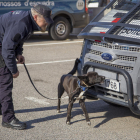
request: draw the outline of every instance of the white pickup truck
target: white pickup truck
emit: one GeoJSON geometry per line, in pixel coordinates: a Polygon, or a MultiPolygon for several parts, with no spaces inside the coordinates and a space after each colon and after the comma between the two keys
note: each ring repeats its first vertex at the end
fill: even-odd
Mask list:
{"type": "Polygon", "coordinates": [[[94,99],[95,97],[101,99],[110,104],[124,106],[129,107],[132,112],[137,115],[140,115],[140,0],[113,0],[90,22],[78,36],[80,38],[84,38],[83,46],[80,58],[81,62],[78,66],[78,76],[86,73],[89,71],[93,71],[98,72],[98,74],[106,77],[104,84],[99,85],[99,84],[95,85],[92,89],[88,91],[89,98],[94,99]]]}

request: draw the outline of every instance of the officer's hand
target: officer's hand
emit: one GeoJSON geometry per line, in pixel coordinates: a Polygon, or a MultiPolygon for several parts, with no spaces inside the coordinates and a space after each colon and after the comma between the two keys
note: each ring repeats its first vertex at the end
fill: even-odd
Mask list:
{"type": "Polygon", "coordinates": [[[18,70],[16,74],[13,74],[13,78],[17,78],[19,76],[19,72],[18,70]]]}
{"type": "Polygon", "coordinates": [[[17,55],[17,61],[18,59],[17,64],[21,64],[25,63],[25,59],[24,56],[20,55],[17,55]]]}

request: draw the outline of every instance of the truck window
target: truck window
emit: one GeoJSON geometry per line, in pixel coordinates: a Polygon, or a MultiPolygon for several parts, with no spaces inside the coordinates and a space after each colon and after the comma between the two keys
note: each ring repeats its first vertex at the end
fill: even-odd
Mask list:
{"type": "Polygon", "coordinates": [[[99,7],[99,1],[97,0],[89,0],[88,8],[89,6],[89,8],[94,7],[99,7]]]}

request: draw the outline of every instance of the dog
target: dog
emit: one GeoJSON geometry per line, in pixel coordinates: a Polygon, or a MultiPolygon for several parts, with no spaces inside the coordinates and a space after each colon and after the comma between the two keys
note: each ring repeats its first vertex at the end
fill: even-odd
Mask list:
{"type": "Polygon", "coordinates": [[[90,87],[94,85],[95,84],[99,83],[103,83],[103,82],[105,78],[104,76],[99,76],[98,73],[94,72],[89,72],[86,74],[82,76],[72,76],[76,73],[78,65],[78,63],[81,61],[77,58],[75,61],[75,63],[73,69],[67,74],[62,76],[60,80],[60,82],[58,86],[58,101],[57,112],[60,113],[60,109],[61,97],[63,95],[64,91],[66,91],[69,97],[69,102],[67,110],[67,117],[66,124],[70,125],[71,113],[72,107],[75,100],[79,100],[79,103],[85,115],[86,121],[88,125],[92,125],[91,124],[85,105],[85,102],[86,96],[84,95],[88,89],[90,87]]]}

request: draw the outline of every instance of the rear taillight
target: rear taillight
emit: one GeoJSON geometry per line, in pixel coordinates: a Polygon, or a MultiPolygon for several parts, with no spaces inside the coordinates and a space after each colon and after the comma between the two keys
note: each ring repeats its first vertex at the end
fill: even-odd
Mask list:
{"type": "Polygon", "coordinates": [[[88,0],[85,0],[85,12],[88,13],[88,0]]]}

